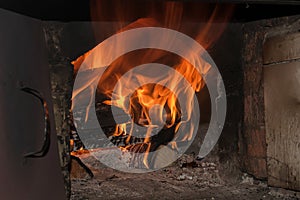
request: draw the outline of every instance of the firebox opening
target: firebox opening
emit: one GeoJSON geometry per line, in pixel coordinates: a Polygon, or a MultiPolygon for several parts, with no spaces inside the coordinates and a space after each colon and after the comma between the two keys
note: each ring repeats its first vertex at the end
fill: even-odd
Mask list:
{"type": "MultiPolygon", "coordinates": [[[[217,41],[211,41],[215,37],[210,37],[209,41],[204,41],[205,45],[211,45],[208,49],[210,54],[218,66],[225,83],[226,92],[232,95],[228,97],[229,115],[229,123],[225,125],[226,135],[222,135],[219,143],[207,158],[201,161],[196,159],[207,132],[211,118],[211,101],[208,89],[202,77],[191,70],[193,66],[175,54],[157,49],[145,49],[133,51],[119,57],[105,70],[102,77],[97,84],[97,90],[95,98],[95,104],[98,120],[110,140],[122,150],[120,152],[110,148],[104,149],[95,147],[88,152],[79,151],[77,155],[92,169],[97,168],[101,170],[95,173],[111,173],[118,177],[125,175],[116,171],[107,171],[108,167],[94,159],[91,153],[96,154],[111,165],[116,162],[108,159],[107,154],[115,155],[116,158],[121,157],[127,157],[129,166],[148,168],[156,168],[169,163],[171,167],[144,176],[149,177],[157,172],[159,179],[171,170],[176,180],[189,180],[193,182],[199,182],[212,178],[207,184],[220,184],[218,170],[222,172],[222,177],[229,177],[233,174],[239,174],[237,158],[238,127],[241,122],[242,102],[240,91],[242,84],[240,61],[235,56],[240,55],[241,41],[240,28],[240,24],[227,24],[225,31],[217,41]],[[161,86],[153,84],[143,85],[135,89],[132,96],[127,96],[111,101],[111,94],[119,78],[135,67],[144,64],[144,62],[164,64],[176,68],[182,73],[192,72],[186,78],[197,91],[196,95],[200,109],[200,118],[198,132],[185,154],[172,164],[171,160],[176,160],[176,155],[173,150],[182,144],[170,142],[174,137],[181,113],[175,113],[174,125],[167,127],[157,134],[157,137],[150,137],[145,141],[144,137],[135,138],[130,136],[130,125],[125,123],[132,118],[135,123],[146,127],[149,123],[150,109],[146,108],[143,113],[142,101],[146,106],[147,102],[143,97],[155,97],[150,106],[157,105],[158,100],[165,95],[172,97],[172,93],[161,86]],[[120,124],[116,123],[112,117],[112,107],[118,110],[120,124]],[[141,157],[137,156],[131,157],[132,152],[146,153],[151,152],[153,156],[141,157]],[[192,173],[199,173],[204,170],[208,170],[208,174],[202,177],[194,178],[192,173]],[[232,160],[230,170],[226,170],[228,160],[232,160]],[[155,152],[165,146],[169,147],[161,153],[155,152]],[[155,89],[161,90],[161,95],[155,96],[155,89]],[[133,103],[131,107],[124,107],[124,103],[133,103]],[[223,49],[230,46],[232,48],[230,52],[223,49]],[[181,171],[187,169],[187,173],[181,171]],[[224,164],[224,168],[219,165],[224,164]]],[[[65,46],[66,50],[77,56],[85,52],[89,52],[73,62],[76,71],[84,59],[91,54],[90,50],[100,42],[106,39],[106,35],[99,30],[104,30],[114,33],[114,28],[120,23],[114,22],[94,22],[93,24],[74,23],[67,28],[64,33],[70,42],[65,46]],[[76,41],[76,37],[90,42],[78,45],[72,41],[76,41]],[[72,36],[67,32],[75,29],[80,31],[77,35],[72,32],[72,36]],[[94,40],[88,38],[93,34],[94,40]],[[76,48],[78,53],[73,53],[76,48]]],[[[184,22],[180,29],[195,36],[199,26],[204,28],[205,22],[184,22]]],[[[165,100],[156,110],[166,115],[165,119],[171,121],[170,104],[165,100]]],[[[76,177],[87,176],[73,163],[72,175],[76,177]]],[[[131,27],[137,25],[141,26],[143,19],[132,23],[126,22],[121,23],[126,27],[131,27]]],[[[219,29],[219,23],[211,24],[211,30],[224,30],[224,23],[219,29]]],[[[132,77],[126,84],[122,84],[122,91],[126,89],[136,77],[132,77]]],[[[182,107],[175,102],[174,109],[182,107]]],[[[137,181],[144,178],[138,175],[137,181]]],[[[205,185],[200,184],[194,184],[201,187],[205,185]]],[[[206,38],[201,35],[200,40],[206,38]]]]}

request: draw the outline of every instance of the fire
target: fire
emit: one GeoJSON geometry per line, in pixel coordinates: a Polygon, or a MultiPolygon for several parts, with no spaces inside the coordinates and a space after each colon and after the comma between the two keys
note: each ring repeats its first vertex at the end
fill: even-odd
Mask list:
{"type": "MultiPolygon", "coordinates": [[[[114,131],[107,135],[118,147],[124,151],[131,151],[144,153],[143,164],[148,168],[150,167],[148,161],[149,152],[153,151],[170,142],[172,149],[176,150],[178,145],[171,139],[177,137],[176,132],[180,126],[191,118],[193,94],[190,94],[186,88],[178,88],[177,85],[181,80],[175,77],[170,77],[169,83],[171,89],[156,83],[156,77],[147,77],[137,74],[129,74],[125,80],[115,88],[116,84],[120,81],[122,76],[127,73],[136,66],[148,63],[162,63],[173,68],[182,75],[182,78],[186,79],[195,92],[199,92],[205,85],[204,79],[194,66],[199,63],[196,59],[193,64],[182,58],[165,51],[156,49],[143,49],[128,53],[114,60],[103,74],[97,86],[97,91],[96,98],[100,103],[123,110],[131,119],[115,125],[114,131]],[[183,93],[187,96],[186,101],[186,105],[180,105],[174,91],[183,93]],[[131,90],[133,82],[140,85],[131,96],[125,96],[131,90]],[[146,133],[138,137],[138,130],[134,124],[146,128],[146,133]],[[144,84],[149,78],[153,78],[153,84],[144,84]],[[120,138],[124,139],[121,144],[120,138]],[[162,130],[157,129],[162,126],[162,130]]],[[[169,28],[193,35],[195,39],[206,48],[212,45],[221,34],[225,27],[224,23],[219,26],[211,25],[221,12],[219,5],[214,8],[208,22],[195,29],[182,30],[182,21],[185,13],[187,12],[186,5],[180,2],[164,2],[164,15],[157,16],[153,10],[157,7],[157,3],[151,3],[152,7],[146,17],[137,20],[125,26],[122,12],[115,16],[120,23],[117,28],[116,33],[140,27],[162,27],[169,28]]],[[[105,16],[100,15],[102,9],[109,2],[96,1],[92,1],[91,13],[94,20],[100,20],[105,19],[105,16]]],[[[91,83],[96,80],[91,79],[87,84],[73,93],[73,98],[86,89],[94,92],[94,87],[91,83]]],[[[76,72],[85,59],[91,55],[89,51],[72,63],[76,72]]],[[[187,132],[185,136],[181,136],[180,141],[191,141],[191,132],[187,132]]],[[[209,70],[210,66],[202,66],[205,75],[205,70],[209,70]]],[[[230,15],[223,14],[224,20],[227,21],[230,15]]],[[[87,114],[92,105],[91,102],[86,110],[87,114]]],[[[109,51],[104,55],[97,54],[97,56],[109,56],[109,51]]],[[[226,13],[231,12],[232,7],[228,7],[226,13]]],[[[193,54],[188,48],[186,54],[193,54]]],[[[114,9],[112,9],[110,14],[115,15],[114,9]]],[[[118,12],[122,9],[116,5],[118,12]]],[[[123,48],[121,44],[116,48],[123,48]]],[[[160,38],[161,42],[165,39],[160,38]]]]}

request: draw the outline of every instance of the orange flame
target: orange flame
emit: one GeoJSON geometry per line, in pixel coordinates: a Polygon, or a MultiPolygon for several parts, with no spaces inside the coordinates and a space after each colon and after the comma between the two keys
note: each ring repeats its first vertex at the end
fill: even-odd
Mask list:
{"type": "MultiPolygon", "coordinates": [[[[205,48],[209,48],[222,34],[233,10],[233,6],[228,5],[224,7],[217,5],[213,6],[205,4],[198,4],[175,2],[148,2],[148,8],[145,13],[145,7],[138,3],[134,6],[130,7],[123,1],[107,1],[91,0],[91,16],[93,21],[107,21],[111,20],[119,22],[115,28],[115,32],[120,32],[135,28],[153,26],[157,26],[169,28],[180,31],[191,36],[205,48]],[[197,18],[201,19],[198,25],[191,28],[185,28],[183,21],[192,17],[192,20],[197,22],[197,18]],[[198,5],[198,9],[195,13],[200,11],[200,15],[188,13],[192,10],[198,5]],[[141,16],[141,18],[129,24],[127,21],[141,16]],[[213,24],[218,20],[222,19],[218,25],[213,24]],[[204,16],[201,17],[201,10],[204,16]],[[136,12],[137,16],[132,15],[136,12]]],[[[151,148],[151,132],[159,125],[164,124],[165,128],[176,126],[175,133],[180,125],[181,111],[176,95],[170,89],[157,84],[149,84],[143,85],[136,90],[133,95],[129,97],[123,96],[122,90],[126,90],[130,85],[130,80],[115,93],[117,97],[115,101],[109,100],[102,101],[103,103],[121,108],[130,115],[135,123],[144,126],[148,128],[142,144],[149,144],[144,148],[145,156],[143,160],[146,167],[149,167],[147,158],[151,148]]],[[[136,50],[120,57],[113,62],[103,74],[98,85],[97,92],[102,94],[111,99],[113,90],[120,77],[134,67],[146,63],[162,63],[171,66],[181,74],[190,84],[194,91],[198,92],[204,87],[205,83],[203,79],[194,66],[185,59],[166,51],[154,49],[148,49],[144,50],[136,50]]],[[[118,124],[112,136],[130,135],[126,140],[128,144],[133,130],[127,130],[127,124],[118,124]]],[[[75,71],[77,71],[83,61],[90,54],[88,52],[73,62],[75,71]]],[[[144,76],[131,75],[139,82],[143,82],[144,76]]],[[[181,140],[190,140],[192,135],[188,133],[181,140]]],[[[85,88],[75,91],[75,95],[90,86],[86,84],[85,88]]],[[[178,80],[173,79],[171,85],[177,86],[178,80]]],[[[176,150],[177,144],[172,142],[172,148],[176,150]]],[[[188,100],[187,104],[191,103],[192,95],[188,100]]],[[[95,37],[100,31],[95,29],[95,37]]],[[[120,147],[127,150],[130,146],[120,147]]],[[[192,106],[187,106],[188,109],[192,109],[192,106]]],[[[192,110],[186,110],[187,114],[192,110]]],[[[185,87],[180,89],[185,91],[185,87]]]]}

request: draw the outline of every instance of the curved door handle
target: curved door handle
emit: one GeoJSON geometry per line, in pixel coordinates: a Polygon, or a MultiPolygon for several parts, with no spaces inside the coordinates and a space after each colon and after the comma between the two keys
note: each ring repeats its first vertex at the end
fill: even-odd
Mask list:
{"type": "Polygon", "coordinates": [[[28,87],[24,87],[20,90],[23,91],[32,95],[38,98],[40,101],[43,107],[43,109],[45,124],[44,134],[43,145],[40,150],[24,154],[24,157],[29,158],[36,158],[43,157],[48,153],[50,146],[50,123],[48,108],[47,102],[46,101],[41,94],[36,90],[28,87]]]}

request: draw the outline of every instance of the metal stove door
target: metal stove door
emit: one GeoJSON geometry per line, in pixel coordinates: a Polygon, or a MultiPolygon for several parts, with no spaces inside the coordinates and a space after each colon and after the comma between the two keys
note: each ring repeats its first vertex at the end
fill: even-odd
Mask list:
{"type": "Polygon", "coordinates": [[[39,200],[43,199],[56,200],[66,199],[65,194],[62,175],[60,169],[55,128],[54,123],[54,118],[51,101],[49,72],[47,58],[46,46],[41,21],[10,12],[0,9],[0,160],[0,199],[7,200],[39,200]]]}

